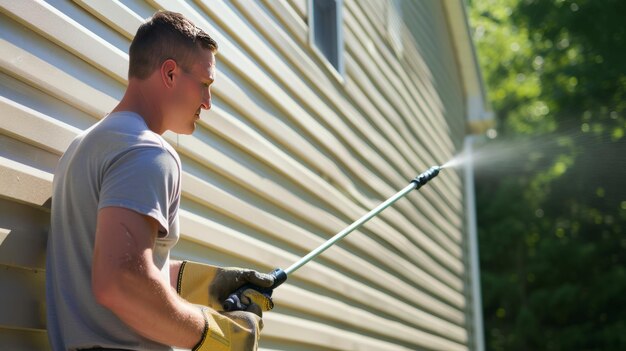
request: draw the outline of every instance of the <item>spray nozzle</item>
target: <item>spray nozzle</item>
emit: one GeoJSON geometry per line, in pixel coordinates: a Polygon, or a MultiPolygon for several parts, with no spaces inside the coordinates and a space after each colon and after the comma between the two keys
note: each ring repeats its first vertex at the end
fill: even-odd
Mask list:
{"type": "Polygon", "coordinates": [[[416,189],[418,189],[432,179],[438,175],[441,169],[441,167],[437,166],[433,166],[428,170],[419,175],[411,181],[417,184],[416,189]]]}

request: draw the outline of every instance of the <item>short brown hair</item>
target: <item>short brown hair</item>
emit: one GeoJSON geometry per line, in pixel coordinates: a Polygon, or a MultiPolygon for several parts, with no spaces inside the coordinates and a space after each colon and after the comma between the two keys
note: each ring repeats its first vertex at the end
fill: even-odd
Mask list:
{"type": "Polygon", "coordinates": [[[129,53],[129,78],[133,77],[143,79],[149,77],[166,59],[173,59],[186,70],[190,69],[194,55],[199,49],[208,49],[215,53],[218,48],[217,43],[205,32],[179,13],[168,11],[158,11],[143,24],[139,28],[130,46],[129,53]]]}

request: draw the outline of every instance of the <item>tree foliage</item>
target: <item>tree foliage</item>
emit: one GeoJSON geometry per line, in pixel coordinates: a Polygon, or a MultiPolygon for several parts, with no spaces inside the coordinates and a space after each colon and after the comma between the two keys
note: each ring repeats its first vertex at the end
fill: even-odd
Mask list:
{"type": "Polygon", "coordinates": [[[489,97],[497,116],[499,136],[485,146],[525,142],[510,159],[514,166],[491,165],[477,169],[478,217],[486,346],[491,350],[626,350],[626,137],[626,28],[622,21],[626,16],[626,0],[474,0],[469,2],[472,30],[489,97]]]}

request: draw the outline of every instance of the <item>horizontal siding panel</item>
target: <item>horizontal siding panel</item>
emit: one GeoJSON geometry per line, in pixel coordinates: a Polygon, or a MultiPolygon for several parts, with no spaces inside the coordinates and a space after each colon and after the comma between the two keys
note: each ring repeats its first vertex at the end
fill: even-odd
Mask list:
{"type": "MultiPolygon", "coordinates": [[[[298,217],[305,220],[330,234],[335,234],[350,223],[345,223],[309,204],[293,193],[268,177],[260,173],[258,168],[253,172],[234,160],[227,157],[218,149],[210,146],[195,137],[181,136],[178,147],[188,155],[193,154],[196,161],[208,166],[214,171],[231,180],[236,180],[239,187],[246,188],[264,199],[284,208],[285,210],[289,210],[298,217]]],[[[399,266],[411,266],[411,263],[403,264],[400,258],[391,254],[386,254],[383,249],[374,244],[367,245],[366,242],[372,240],[356,233],[345,239],[346,242],[363,247],[367,250],[379,250],[378,254],[373,256],[384,262],[382,257],[393,262],[398,262],[399,266]]],[[[398,248],[408,252],[409,247],[405,247],[406,243],[393,243],[398,248]]],[[[413,255],[421,255],[416,251],[413,255]]],[[[461,304],[461,299],[456,301],[461,304]]],[[[420,257],[414,257],[414,261],[420,257]]],[[[398,240],[403,238],[399,235],[398,240]]]]}
{"type": "Polygon", "coordinates": [[[86,112],[93,116],[103,116],[115,106],[117,102],[114,98],[90,86],[41,59],[18,47],[4,40],[0,40],[0,48],[3,53],[0,57],[2,69],[26,83],[44,91],[57,98],[72,105],[76,108],[86,112]]]}
{"type": "MultiPolygon", "coordinates": [[[[262,12],[258,9],[255,9],[254,6],[247,4],[245,10],[251,14],[248,18],[252,19],[252,14],[256,14],[262,12]]],[[[360,126],[369,126],[369,123],[361,119],[356,121],[355,121],[353,125],[360,126]]],[[[449,246],[454,250],[457,257],[460,257],[460,247],[453,248],[453,246],[449,246]]],[[[276,47],[285,48],[284,42],[276,42],[276,47]]],[[[338,106],[338,109],[344,111],[350,107],[346,106],[344,102],[343,106],[338,106]]],[[[313,74],[319,76],[317,72],[314,73],[310,72],[301,72],[308,75],[313,74]]],[[[270,26],[265,25],[262,29],[259,25],[258,30],[262,31],[270,26]]],[[[390,222],[395,223],[401,220],[396,217],[390,222]]],[[[326,97],[331,101],[335,95],[331,95],[326,97]]],[[[268,34],[268,37],[276,38],[276,35],[270,36],[268,34]]],[[[367,140],[371,140],[375,137],[367,138],[367,140]]],[[[393,154],[399,154],[394,151],[393,154]]],[[[368,204],[368,206],[371,207],[371,203],[368,204]]],[[[294,62],[297,60],[292,60],[290,61],[294,62]]],[[[264,56],[263,54],[259,56],[264,56]]],[[[425,169],[427,167],[422,167],[425,169]]],[[[259,17],[258,15],[255,17],[259,17]]]]}
{"type": "MultiPolygon", "coordinates": [[[[253,238],[244,235],[229,228],[189,212],[183,212],[181,219],[181,230],[185,226],[184,234],[192,241],[217,250],[226,252],[230,255],[249,261],[252,256],[256,265],[260,263],[272,267],[286,267],[297,260],[297,256],[253,238]],[[210,240],[201,233],[212,233],[210,240]]],[[[294,273],[290,280],[291,282],[302,281],[334,292],[342,297],[351,299],[372,308],[384,309],[382,312],[394,315],[401,315],[416,308],[410,305],[367,286],[317,262],[313,261],[294,273]],[[388,311],[389,306],[395,306],[399,308],[393,312],[388,311]],[[373,305],[373,301],[380,301],[385,303],[380,305],[373,305]]],[[[430,308],[435,310],[443,317],[459,325],[464,324],[463,313],[454,310],[440,303],[435,302],[430,308]]]]}
{"type": "MultiPolygon", "coordinates": [[[[228,18],[227,22],[231,22],[235,19],[233,18],[229,19],[228,18]]],[[[224,11],[226,11],[226,8],[223,8],[224,11]]],[[[306,128],[309,129],[311,128],[306,128]]],[[[221,12],[220,14],[222,14],[221,12]]]]}
{"type": "MultiPolygon", "coordinates": [[[[388,45],[382,45],[376,50],[365,50],[376,62],[380,62],[380,69],[384,71],[383,77],[387,79],[388,83],[384,79],[373,83],[380,84],[392,84],[393,88],[387,87],[381,91],[387,94],[389,99],[396,99],[393,105],[400,108],[404,108],[405,113],[400,114],[410,126],[414,133],[428,128],[432,135],[438,136],[437,143],[426,144],[426,140],[421,137],[422,143],[427,147],[437,147],[440,153],[434,152],[434,155],[439,155],[439,162],[449,159],[455,151],[446,132],[441,133],[441,125],[433,125],[428,122],[432,119],[434,114],[440,113],[440,109],[429,108],[428,102],[422,99],[423,91],[412,89],[413,82],[407,80],[406,68],[400,67],[400,59],[409,61],[419,61],[420,57],[413,57],[405,54],[399,59],[395,53],[388,45]],[[390,92],[396,92],[398,95],[389,95],[390,92]],[[399,103],[400,96],[404,102],[399,103]],[[445,148],[440,143],[446,143],[445,148]],[[413,102],[417,99],[418,105],[413,102]],[[408,113],[407,107],[411,109],[408,113]]],[[[347,1],[346,22],[347,34],[354,35],[353,33],[367,33],[368,35],[355,36],[353,40],[347,39],[348,48],[359,49],[358,45],[360,42],[362,47],[366,47],[366,39],[371,41],[386,37],[385,32],[381,32],[379,27],[369,25],[374,18],[374,12],[363,12],[359,6],[367,6],[364,2],[347,1]]],[[[370,71],[369,76],[373,75],[371,66],[365,65],[370,71]]],[[[455,182],[452,189],[458,188],[459,183],[455,182]]],[[[359,62],[368,62],[362,56],[359,62]]],[[[419,20],[423,20],[420,15],[415,15],[419,20]]],[[[403,47],[411,47],[410,42],[403,47]]],[[[455,179],[446,179],[447,183],[455,179]]]]}
{"type": "MultiPolygon", "coordinates": [[[[433,238],[446,248],[450,253],[457,257],[461,256],[460,240],[461,240],[458,229],[451,230],[448,224],[444,225],[447,231],[434,225],[431,221],[417,221],[416,226],[421,227],[428,233],[437,233],[444,232],[445,236],[439,235],[435,235],[433,238]]],[[[352,93],[355,102],[362,103],[365,109],[375,114],[377,110],[372,104],[372,99],[349,79],[346,85],[346,90],[352,93]]],[[[432,202],[422,199],[416,199],[417,206],[416,207],[422,214],[427,214],[426,219],[435,218],[436,222],[442,222],[441,216],[437,213],[435,215],[431,206],[432,202]]],[[[447,209],[445,218],[458,218],[459,215],[448,210],[447,209]]],[[[351,71],[356,68],[354,65],[348,65],[348,74],[352,73],[351,71]]],[[[346,54],[346,63],[353,63],[352,58],[346,54]]],[[[427,169],[434,165],[428,166],[424,163],[421,169],[427,169]]],[[[419,152],[414,153],[412,151],[411,154],[419,155],[419,152]]],[[[415,158],[418,159],[417,155],[415,158]]]]}
{"type": "MultiPolygon", "coordinates": [[[[302,46],[306,46],[308,39],[308,26],[306,18],[306,4],[301,8],[293,3],[282,1],[262,0],[263,6],[277,18],[280,22],[284,31],[288,33],[294,40],[302,46]]],[[[234,2],[239,9],[250,3],[245,1],[235,0],[234,2]]],[[[303,0],[302,4],[307,0],[303,0]]]]}
{"type": "MultiPolygon", "coordinates": [[[[352,126],[358,126],[369,125],[369,123],[363,123],[363,122],[362,118],[361,120],[357,120],[352,123],[352,126]]],[[[251,12],[255,13],[255,14],[259,12],[259,11],[250,10],[250,6],[246,6],[246,9],[251,12]]],[[[281,43],[276,45],[276,47],[281,48],[285,47],[284,43],[281,43]]],[[[262,30],[268,26],[264,25],[262,29],[260,26],[258,27],[259,31],[264,31],[262,30]]],[[[342,106],[338,108],[340,109],[338,110],[345,110],[347,106],[342,106]]],[[[330,100],[332,100],[334,96],[334,95],[332,95],[324,98],[328,98],[330,100]]],[[[370,137],[366,139],[372,141],[370,140],[377,139],[374,137],[370,137]]],[[[398,153],[396,152],[392,152],[391,155],[395,155],[398,153]]],[[[378,148],[379,151],[382,151],[383,148],[378,148]]],[[[266,24],[266,21],[262,21],[262,23],[266,24]]],[[[298,60],[299,63],[302,60],[298,60]]],[[[388,157],[390,153],[387,153],[388,157]]],[[[415,171],[411,171],[409,172],[413,172],[415,171]]]]}
{"type": "Polygon", "coordinates": [[[4,326],[10,326],[14,328],[37,329],[45,329],[45,273],[41,271],[12,267],[0,263],[0,282],[11,282],[11,289],[0,289],[0,308],[3,312],[0,316],[0,330],[4,326]]]}
{"type": "MultiPolygon", "coordinates": [[[[254,156],[256,160],[264,161],[269,165],[274,165],[275,169],[281,170],[284,175],[294,182],[299,182],[299,187],[310,190],[310,193],[315,195],[317,190],[317,195],[326,195],[327,199],[322,199],[330,205],[333,200],[336,202],[342,198],[341,194],[323,182],[321,178],[317,178],[312,172],[300,167],[295,163],[290,163],[288,156],[283,153],[277,148],[273,147],[258,136],[247,134],[243,126],[237,127],[229,123],[236,119],[223,116],[219,109],[216,108],[212,114],[211,120],[212,128],[216,128],[215,132],[231,142],[236,143],[248,153],[254,156]]],[[[302,208],[302,212],[309,214],[313,210],[306,209],[307,204],[294,204],[288,206],[294,208],[302,208]]],[[[355,219],[359,216],[365,213],[356,211],[349,215],[355,219]]],[[[327,221],[318,214],[312,213],[311,217],[319,218],[323,222],[327,221]]],[[[453,277],[440,270],[436,274],[450,277],[454,281],[453,277]]],[[[411,243],[402,242],[397,245],[402,247],[411,243]]],[[[345,205],[350,206],[351,204],[346,198],[345,205]]],[[[341,224],[337,229],[343,228],[347,224],[341,224]]],[[[430,263],[425,266],[432,265],[432,261],[425,261],[430,263]]],[[[282,195],[277,195],[279,198],[284,199],[282,195]]],[[[335,212],[342,211],[338,207],[335,212]]],[[[248,179],[247,175],[241,177],[248,179]]],[[[403,239],[400,235],[399,239],[403,239]]],[[[316,227],[321,227],[321,224],[316,227]]]]}
{"type": "Polygon", "coordinates": [[[276,295],[282,302],[280,309],[291,309],[322,317],[327,320],[346,324],[355,329],[361,329],[370,335],[377,334],[390,338],[399,339],[406,343],[412,343],[416,345],[420,345],[421,340],[429,341],[427,334],[410,325],[418,326],[420,329],[457,342],[463,343],[467,342],[467,332],[462,328],[433,317],[424,312],[418,311],[402,321],[391,320],[381,316],[373,310],[365,310],[353,307],[347,303],[286,284],[276,295]],[[302,304],[302,301],[307,301],[307,304],[302,304]]]}
{"type": "Polygon", "coordinates": [[[2,343],[3,349],[15,351],[46,351],[51,349],[48,343],[47,333],[42,329],[26,329],[0,325],[0,339],[2,343]]]}
{"type": "MultiPolygon", "coordinates": [[[[435,312],[442,309],[446,311],[445,305],[429,297],[397,277],[398,273],[391,274],[375,268],[371,263],[352,256],[338,247],[333,247],[330,252],[323,254],[326,260],[336,264],[353,275],[359,275],[368,280],[367,284],[373,284],[383,288],[389,288],[393,287],[393,291],[404,299],[420,305],[425,309],[435,312]]],[[[322,243],[315,237],[300,230],[295,230],[292,225],[288,225],[268,214],[259,211],[241,212],[247,215],[236,218],[237,211],[249,210],[251,206],[239,203],[234,199],[216,191],[208,192],[209,187],[205,193],[202,186],[198,185],[195,189],[206,198],[204,195],[214,195],[216,199],[222,200],[224,204],[234,203],[231,210],[221,207],[215,210],[225,211],[226,215],[231,216],[240,223],[252,226],[264,226],[256,230],[270,230],[274,228],[279,229],[288,229],[293,238],[289,239],[283,236],[271,237],[287,243],[291,246],[301,250],[296,253],[301,253],[303,248],[308,252],[322,243]],[[257,220],[261,223],[257,225],[257,220]]],[[[446,290],[441,291],[441,285],[437,283],[418,269],[409,265],[405,264],[406,270],[403,274],[419,278],[412,281],[422,287],[426,282],[431,282],[434,286],[437,293],[446,296],[446,290]],[[421,279],[420,283],[414,282],[421,279]]],[[[453,294],[450,299],[457,301],[453,294]]]]}
{"type": "MultiPolygon", "coordinates": [[[[406,93],[407,88],[402,86],[387,62],[392,62],[398,59],[391,56],[390,51],[384,47],[373,50],[364,49],[367,44],[357,45],[361,42],[366,42],[374,43],[377,38],[372,36],[368,37],[354,33],[365,33],[364,28],[357,20],[358,16],[363,14],[358,12],[354,13],[350,12],[352,1],[346,3],[345,29],[347,52],[352,53],[360,58],[355,62],[363,63],[367,74],[355,75],[355,78],[371,76],[370,82],[371,88],[383,93],[383,97],[394,107],[401,110],[400,113],[390,113],[387,117],[390,121],[395,122],[396,129],[400,131],[407,142],[414,146],[413,137],[409,137],[409,131],[417,132],[428,131],[430,135],[440,136],[435,143],[426,144],[426,140],[422,140],[422,148],[434,149],[419,156],[426,158],[431,165],[440,163],[448,159],[454,151],[449,145],[442,145],[449,137],[438,132],[439,130],[430,125],[423,126],[422,122],[430,118],[431,111],[421,111],[414,106],[412,110],[409,110],[409,105],[415,97],[408,97],[406,93]],[[377,62],[377,65],[368,65],[367,62],[377,62]],[[440,161],[434,161],[433,156],[440,161]]],[[[360,18],[361,22],[367,22],[366,18],[360,18]]],[[[446,179],[442,184],[446,184],[450,180],[446,179]]],[[[358,10],[355,5],[354,10],[358,10]]]]}
{"type": "Polygon", "coordinates": [[[127,67],[125,63],[128,59],[128,55],[107,42],[50,5],[42,1],[11,1],[2,3],[2,7],[5,12],[35,31],[90,63],[105,70],[120,82],[126,81],[127,67]],[[104,57],[109,64],[105,66],[99,66],[104,57]]]}
{"type": "Polygon", "coordinates": [[[43,270],[45,266],[45,253],[49,223],[49,210],[40,208],[26,204],[17,204],[9,199],[0,198],[0,265],[5,265],[11,267],[18,267],[36,270],[43,270]]]}
{"type": "Polygon", "coordinates": [[[307,20],[308,12],[308,4],[307,0],[286,0],[287,3],[296,11],[297,15],[299,15],[301,19],[305,21],[307,20]]]}
{"type": "Polygon", "coordinates": [[[67,124],[62,123],[55,119],[1,96],[0,97],[0,129],[3,134],[9,134],[19,139],[25,139],[30,144],[51,152],[60,156],[67,148],[79,131],[79,129],[67,124]],[[14,123],[18,119],[21,123],[14,123]]]}
{"type": "MultiPolygon", "coordinates": [[[[265,335],[269,338],[275,338],[300,343],[305,343],[326,349],[341,350],[414,350],[414,347],[400,345],[393,343],[379,340],[367,335],[350,332],[328,326],[323,324],[289,316],[276,314],[270,314],[266,317],[269,322],[264,330],[265,335]]],[[[467,350],[467,347],[444,340],[429,340],[424,342],[430,350],[436,350],[457,351],[467,350]]]]}
{"type": "Polygon", "coordinates": [[[20,202],[32,204],[39,206],[44,205],[50,196],[51,190],[52,174],[42,171],[38,169],[0,156],[0,196],[20,202]]]}
{"type": "MultiPolygon", "coordinates": [[[[448,136],[442,133],[437,134],[438,129],[430,125],[424,125],[422,121],[427,121],[431,118],[434,111],[421,111],[413,103],[413,108],[409,112],[407,104],[412,103],[414,98],[406,95],[407,88],[401,86],[397,79],[393,87],[385,80],[394,78],[395,74],[388,68],[386,63],[397,61],[384,47],[379,50],[366,50],[362,47],[357,46],[357,36],[353,36],[349,24],[346,28],[347,53],[355,51],[359,56],[355,63],[361,62],[366,63],[372,61],[379,63],[375,66],[371,65],[363,65],[370,70],[375,69],[384,71],[382,75],[378,72],[358,72],[352,76],[357,78],[370,76],[374,78],[368,80],[367,84],[360,84],[366,86],[374,86],[381,85],[376,90],[382,92],[392,107],[401,109],[400,114],[411,126],[410,128],[401,126],[402,122],[395,122],[398,130],[407,132],[404,136],[408,143],[414,145],[414,137],[409,135],[407,131],[411,130],[418,135],[421,142],[421,149],[426,148],[440,147],[442,142],[449,140],[448,136]],[[404,101],[400,100],[398,95],[404,95],[404,101]],[[380,57],[381,53],[387,53],[386,57],[380,57]],[[433,139],[432,135],[439,136],[433,139]],[[416,122],[422,124],[417,126],[416,122]],[[422,118],[415,118],[417,116],[422,118]]],[[[439,153],[436,149],[430,152],[419,152],[420,157],[426,157],[428,165],[434,165],[443,163],[454,155],[455,150],[451,148],[444,150],[439,148],[439,153]],[[428,154],[437,156],[438,161],[428,158],[428,154]]],[[[346,24],[352,23],[361,33],[363,27],[356,25],[356,21],[352,20],[351,11],[346,11],[346,24]]],[[[389,110],[385,115],[392,120],[397,114],[389,110]]],[[[441,192],[445,194],[458,187],[458,183],[441,192]]],[[[352,2],[348,1],[346,5],[346,9],[351,9],[352,2]]],[[[450,204],[458,210],[460,205],[454,202],[450,204]]],[[[382,97],[373,94],[368,94],[373,97],[377,97],[380,102],[382,97]]],[[[441,184],[449,183],[449,179],[444,179],[441,184]]],[[[460,193],[456,191],[457,201],[460,197],[460,193]]],[[[433,185],[434,189],[440,185],[433,185]]],[[[419,150],[419,146],[414,149],[419,150]]]]}
{"type": "Polygon", "coordinates": [[[51,173],[58,161],[58,155],[54,155],[47,151],[14,138],[12,136],[0,133],[0,156],[22,165],[35,168],[42,171],[51,173]]]}
{"type": "MultiPolygon", "coordinates": [[[[444,16],[444,12],[441,4],[435,1],[427,1],[413,2],[409,1],[405,3],[404,9],[408,16],[416,16],[422,13],[432,13],[431,17],[425,17],[423,21],[408,21],[407,25],[412,37],[420,48],[419,53],[425,63],[433,72],[432,79],[435,84],[431,84],[437,91],[437,96],[446,96],[457,100],[463,99],[462,86],[454,83],[458,78],[459,72],[455,58],[455,53],[450,46],[441,44],[450,41],[450,36],[445,21],[436,21],[432,19],[444,16]]],[[[451,111],[438,117],[439,123],[446,122],[450,129],[450,134],[459,146],[464,133],[464,121],[465,114],[460,107],[453,104],[446,104],[446,108],[451,111]]]]}
{"type": "MultiPolygon", "coordinates": [[[[253,32],[247,30],[245,24],[240,22],[236,15],[230,15],[226,6],[218,6],[221,2],[211,2],[211,6],[218,8],[222,20],[237,29],[237,38],[240,43],[248,42],[254,45],[258,60],[266,65],[272,72],[274,78],[280,80],[284,87],[277,87],[281,91],[288,89],[289,96],[298,97],[297,109],[308,108],[312,111],[314,106],[319,111],[317,116],[311,116],[303,110],[303,114],[298,114],[298,122],[302,123],[304,119],[308,119],[304,129],[325,134],[320,140],[333,140],[336,146],[329,149],[336,153],[342,151],[342,159],[356,169],[367,174],[375,180],[379,177],[369,172],[356,161],[357,156],[361,161],[374,158],[377,163],[375,167],[378,171],[387,173],[387,177],[397,177],[386,167],[382,166],[382,160],[378,159],[378,155],[363,144],[355,137],[352,131],[347,128],[330,108],[299,79],[288,66],[284,65],[282,60],[276,56],[263,45],[258,45],[259,41],[253,32]],[[317,122],[318,118],[332,127],[331,131],[336,131],[335,135],[328,133],[322,124],[317,122]],[[344,146],[345,142],[350,146],[344,146]],[[354,155],[355,151],[360,155],[354,155]]],[[[285,100],[280,101],[285,105],[285,100]]],[[[270,86],[267,90],[273,90],[270,86]]]]}
{"type": "Polygon", "coordinates": [[[108,25],[130,40],[133,38],[143,19],[123,4],[116,0],[105,1],[93,0],[72,0],[94,16],[108,25]]]}

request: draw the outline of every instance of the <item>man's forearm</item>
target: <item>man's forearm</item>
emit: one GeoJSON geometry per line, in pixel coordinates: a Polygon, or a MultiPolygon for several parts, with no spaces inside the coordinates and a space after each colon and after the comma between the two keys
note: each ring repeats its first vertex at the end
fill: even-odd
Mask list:
{"type": "Polygon", "coordinates": [[[167,345],[191,348],[201,339],[205,324],[203,314],[198,308],[183,300],[171,286],[170,280],[162,275],[160,271],[153,263],[153,253],[158,225],[155,220],[142,216],[133,211],[115,207],[107,207],[99,210],[92,266],[92,290],[97,301],[112,312],[132,329],[147,338],[167,345]]]}
{"type": "Polygon", "coordinates": [[[108,290],[106,296],[100,299],[102,304],[113,312],[119,318],[130,327],[143,336],[161,343],[180,347],[191,348],[199,341],[204,329],[204,318],[201,311],[195,306],[180,298],[167,282],[163,280],[156,267],[149,267],[147,271],[141,272],[133,271],[119,272],[117,283],[108,290]]]}
{"type": "Polygon", "coordinates": [[[177,287],[178,278],[182,262],[183,261],[175,260],[170,260],[170,267],[169,265],[170,271],[170,284],[175,291],[177,287]]]}

